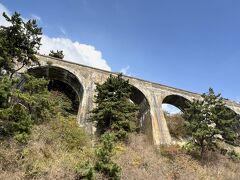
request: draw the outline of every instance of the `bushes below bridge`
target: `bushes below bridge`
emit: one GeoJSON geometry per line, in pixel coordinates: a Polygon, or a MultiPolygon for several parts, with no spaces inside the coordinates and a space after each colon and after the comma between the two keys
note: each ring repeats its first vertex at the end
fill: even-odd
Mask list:
{"type": "Polygon", "coordinates": [[[177,141],[185,139],[190,136],[190,134],[187,130],[185,126],[186,120],[184,120],[183,115],[182,113],[172,114],[174,115],[169,114],[168,112],[164,112],[164,114],[169,130],[170,134],[172,138],[177,140],[177,141]]]}

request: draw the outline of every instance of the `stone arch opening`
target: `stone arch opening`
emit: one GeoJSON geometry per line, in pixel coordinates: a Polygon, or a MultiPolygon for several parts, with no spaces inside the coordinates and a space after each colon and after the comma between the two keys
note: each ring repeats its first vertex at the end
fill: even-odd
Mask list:
{"type": "Polygon", "coordinates": [[[71,110],[69,110],[69,113],[76,115],[79,113],[79,109],[83,95],[83,87],[79,80],[78,79],[74,74],[67,70],[59,67],[53,66],[39,66],[41,67],[36,67],[29,69],[28,68],[28,73],[38,78],[44,77],[45,78],[49,80],[49,84],[48,87],[49,91],[53,90],[54,91],[58,91],[64,94],[71,100],[72,106],[71,110]]]}
{"type": "Polygon", "coordinates": [[[174,143],[174,141],[178,142],[183,140],[187,138],[188,137],[188,133],[185,128],[185,124],[186,122],[183,117],[183,115],[184,109],[188,107],[189,100],[179,95],[168,95],[163,99],[162,103],[163,115],[166,121],[169,131],[170,134],[174,143]]]}
{"type": "Polygon", "coordinates": [[[187,108],[188,104],[190,101],[187,99],[181,96],[177,95],[169,95],[167,96],[163,99],[162,104],[168,104],[174,106],[183,112],[184,112],[184,109],[187,108]]]}
{"type": "Polygon", "coordinates": [[[151,122],[150,107],[149,103],[146,97],[139,89],[132,85],[132,92],[130,96],[131,101],[139,107],[137,118],[138,118],[138,124],[139,128],[138,131],[144,133],[148,134],[151,133],[151,122]]]}

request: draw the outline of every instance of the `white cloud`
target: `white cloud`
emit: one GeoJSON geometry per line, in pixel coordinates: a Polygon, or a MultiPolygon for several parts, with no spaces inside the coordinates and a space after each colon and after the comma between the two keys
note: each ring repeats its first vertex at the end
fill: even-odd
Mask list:
{"type": "Polygon", "coordinates": [[[166,111],[171,114],[176,114],[181,112],[178,108],[172,105],[168,104],[162,104],[162,108],[165,112],[166,111]]]}
{"type": "Polygon", "coordinates": [[[57,50],[62,50],[64,54],[65,58],[64,59],[74,62],[94,67],[110,71],[111,69],[107,63],[106,60],[103,59],[102,54],[100,51],[96,50],[94,46],[83,44],[80,43],[76,41],[74,42],[71,40],[67,38],[51,38],[43,34],[42,39],[42,45],[40,49],[40,53],[48,55],[51,49],[52,50],[56,51],[57,50]]]}
{"type": "Polygon", "coordinates": [[[130,75],[128,72],[130,68],[130,66],[128,64],[127,66],[121,69],[120,72],[124,74],[125,75],[130,75]]]}
{"type": "MultiPolygon", "coordinates": [[[[107,63],[105,59],[103,59],[101,51],[95,49],[95,47],[91,45],[83,44],[82,44],[77,41],[73,41],[67,38],[58,38],[60,37],[53,38],[46,36],[48,35],[43,35],[42,38],[42,42],[41,40],[42,45],[40,49],[40,53],[43,54],[48,55],[51,49],[52,50],[63,50],[64,55],[66,60],[81,64],[82,64],[98,68],[110,71],[111,69],[109,65],[107,63]]],[[[4,5],[0,3],[0,13],[6,12],[8,16],[12,14],[11,13],[4,5]]],[[[4,26],[8,26],[10,24],[6,22],[5,18],[1,15],[0,18],[0,25],[4,26]]],[[[32,15],[30,17],[39,20],[41,20],[40,16],[32,15]]],[[[60,30],[63,34],[66,33],[63,27],[60,30]]]]}

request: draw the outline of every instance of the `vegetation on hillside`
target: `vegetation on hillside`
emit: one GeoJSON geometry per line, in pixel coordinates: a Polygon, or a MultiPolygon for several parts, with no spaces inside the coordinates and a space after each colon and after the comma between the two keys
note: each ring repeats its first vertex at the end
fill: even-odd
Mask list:
{"type": "Polygon", "coordinates": [[[31,129],[34,124],[38,124],[46,120],[51,118],[54,114],[54,105],[52,101],[50,101],[50,94],[47,88],[48,81],[44,79],[38,79],[32,76],[25,74],[24,77],[26,82],[21,86],[21,90],[16,88],[16,83],[12,80],[6,78],[8,77],[3,77],[0,79],[1,91],[0,95],[2,100],[0,110],[0,124],[1,126],[0,133],[2,137],[12,136],[22,142],[26,142],[28,137],[31,132],[31,129]]]}
{"type": "Polygon", "coordinates": [[[31,129],[31,133],[28,138],[28,141],[24,144],[12,138],[5,138],[1,140],[0,149],[0,179],[76,179],[79,177],[78,168],[91,159],[94,160],[94,151],[91,142],[91,137],[86,133],[84,129],[79,127],[75,116],[67,116],[58,115],[40,124],[34,125],[31,129]]]}
{"type": "Polygon", "coordinates": [[[97,132],[94,138],[79,126],[75,116],[71,114],[74,102],[58,90],[49,91],[49,80],[42,78],[36,78],[26,73],[21,75],[17,73],[21,68],[39,63],[35,54],[39,48],[41,37],[41,29],[37,25],[35,20],[23,21],[18,13],[14,13],[12,17],[4,16],[11,25],[7,27],[0,27],[0,162],[0,179],[148,179],[237,179],[240,175],[238,170],[240,158],[239,154],[234,151],[227,150],[223,144],[239,145],[237,140],[239,123],[239,116],[226,108],[223,100],[219,95],[215,95],[211,88],[207,94],[203,94],[202,100],[194,100],[185,110],[183,116],[167,116],[171,134],[176,138],[186,138],[190,140],[186,146],[182,147],[175,145],[159,147],[154,147],[149,144],[145,135],[136,133],[138,108],[130,99],[133,87],[121,75],[115,76],[111,75],[103,84],[96,84],[95,108],[91,112],[90,121],[96,125],[97,132]]]}
{"type": "Polygon", "coordinates": [[[39,63],[35,55],[40,46],[41,34],[41,28],[37,27],[36,20],[31,20],[24,22],[21,18],[19,13],[14,13],[11,18],[4,14],[3,15],[10,24],[9,26],[0,28],[0,110],[0,179],[57,179],[67,177],[77,178],[77,166],[92,157],[90,136],[85,133],[84,129],[79,127],[75,117],[68,113],[72,105],[67,97],[60,92],[48,92],[49,81],[43,78],[36,78],[26,73],[19,76],[18,72],[22,67],[33,65],[39,63]]]}

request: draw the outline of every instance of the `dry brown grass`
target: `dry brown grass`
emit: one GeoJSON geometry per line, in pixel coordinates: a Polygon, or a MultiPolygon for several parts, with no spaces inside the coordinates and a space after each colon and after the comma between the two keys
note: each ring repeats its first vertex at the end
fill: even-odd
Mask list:
{"type": "MultiPolygon", "coordinates": [[[[33,130],[30,141],[26,146],[22,146],[13,140],[6,140],[1,142],[0,147],[0,179],[6,180],[29,179],[75,179],[78,177],[76,173],[76,167],[86,162],[87,160],[94,161],[94,149],[87,143],[72,149],[72,143],[78,142],[73,134],[73,140],[64,134],[65,128],[61,123],[57,124],[53,120],[52,122],[36,126],[33,130]]],[[[240,176],[240,162],[234,162],[226,157],[216,153],[208,153],[203,164],[198,160],[187,154],[178,146],[174,145],[165,147],[158,148],[154,147],[145,135],[141,134],[131,134],[127,144],[122,143],[115,146],[115,153],[114,160],[122,167],[121,179],[125,180],[141,180],[145,179],[154,180],[169,180],[178,179],[182,180],[197,179],[208,180],[212,179],[221,180],[237,180],[240,176]]],[[[105,179],[98,173],[95,179],[105,179]]],[[[72,124],[70,124],[71,129],[73,130],[72,124]]]]}
{"type": "Polygon", "coordinates": [[[236,163],[221,155],[216,153],[209,153],[207,158],[204,164],[188,155],[181,150],[179,146],[174,146],[174,145],[157,149],[148,143],[146,136],[137,134],[139,135],[131,135],[128,145],[120,144],[116,147],[116,153],[115,160],[121,165],[122,171],[122,179],[139,180],[147,179],[152,180],[170,179],[168,180],[177,179],[185,180],[194,179],[211,179],[222,180],[229,179],[236,180],[240,178],[240,173],[238,170],[240,167],[240,163],[236,163]]]}
{"type": "Polygon", "coordinates": [[[131,135],[130,138],[129,143],[127,146],[122,144],[119,144],[116,148],[116,154],[115,158],[117,163],[121,166],[122,170],[122,171],[121,175],[122,179],[140,179],[138,180],[145,179],[161,179],[165,177],[165,176],[162,170],[164,168],[166,168],[162,166],[162,161],[160,158],[156,159],[156,153],[154,149],[146,141],[146,137],[141,135],[131,135]]]}
{"type": "Polygon", "coordinates": [[[8,180],[17,179],[22,179],[23,175],[24,177],[24,173],[21,169],[21,165],[22,161],[21,160],[21,156],[19,153],[20,150],[21,152],[21,146],[20,148],[16,141],[12,140],[4,140],[6,141],[1,141],[0,148],[0,179],[10,179],[8,180]]]}
{"type": "Polygon", "coordinates": [[[0,179],[62,179],[76,179],[76,168],[79,164],[84,163],[89,160],[94,156],[94,152],[90,145],[90,139],[79,129],[77,129],[78,125],[74,123],[75,119],[68,119],[69,123],[60,122],[60,120],[53,121],[36,126],[33,129],[30,140],[26,146],[23,146],[12,140],[11,142],[4,141],[0,146],[0,179]],[[72,145],[75,144],[75,147],[72,145]]]}

